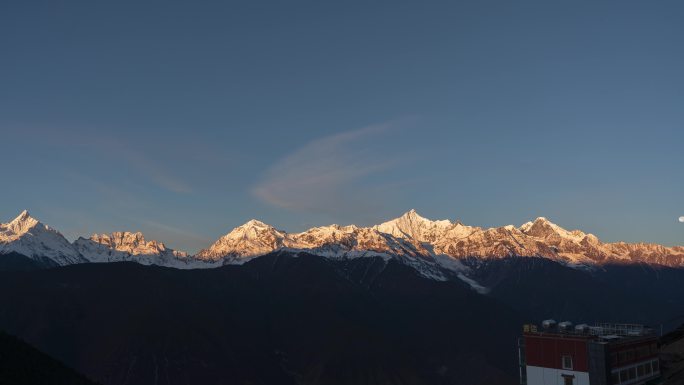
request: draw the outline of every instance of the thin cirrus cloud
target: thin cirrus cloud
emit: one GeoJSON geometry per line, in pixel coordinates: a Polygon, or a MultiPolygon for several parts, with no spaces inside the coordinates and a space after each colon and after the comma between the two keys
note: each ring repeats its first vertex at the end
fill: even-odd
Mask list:
{"type": "Polygon", "coordinates": [[[135,171],[160,188],[174,193],[185,194],[192,192],[190,185],[164,167],[158,162],[154,161],[151,157],[120,138],[116,138],[109,135],[102,135],[98,136],[92,136],[82,139],[87,147],[93,148],[92,144],[96,144],[97,148],[104,149],[109,156],[114,158],[123,160],[129,165],[129,169],[135,171]]]}
{"type": "Polygon", "coordinates": [[[351,207],[358,207],[369,204],[369,194],[377,189],[377,182],[373,177],[380,173],[397,165],[398,160],[383,154],[381,143],[395,132],[396,123],[385,123],[339,133],[310,141],[274,163],[263,175],[261,179],[252,189],[253,195],[267,204],[284,209],[336,214],[351,207]]]}
{"type": "Polygon", "coordinates": [[[168,171],[141,153],[120,146],[121,151],[124,153],[128,162],[151,180],[158,186],[166,190],[176,193],[183,194],[187,194],[192,192],[190,185],[168,171]]]}
{"type": "Polygon", "coordinates": [[[136,148],[132,141],[120,136],[116,136],[108,132],[100,132],[96,130],[56,129],[43,128],[21,129],[16,128],[9,130],[11,134],[19,138],[24,138],[23,132],[34,132],[32,137],[42,141],[42,145],[49,146],[72,147],[77,149],[91,151],[96,148],[95,156],[100,163],[114,162],[118,164],[123,161],[129,171],[136,173],[161,189],[178,194],[187,194],[192,192],[192,186],[149,153],[136,148]]]}

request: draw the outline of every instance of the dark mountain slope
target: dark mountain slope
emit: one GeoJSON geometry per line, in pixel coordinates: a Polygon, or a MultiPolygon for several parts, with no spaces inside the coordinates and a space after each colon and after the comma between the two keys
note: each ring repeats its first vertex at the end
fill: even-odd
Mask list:
{"type": "Polygon", "coordinates": [[[26,271],[54,267],[58,266],[55,262],[48,258],[40,259],[41,260],[32,259],[20,254],[12,252],[13,253],[4,254],[0,255],[0,271],[26,271]]]}
{"type": "Polygon", "coordinates": [[[54,359],[32,347],[23,341],[0,331],[0,385],[39,385],[43,384],[60,385],[96,385],[90,381],[83,376],[54,359]]]}
{"type": "Polygon", "coordinates": [[[663,336],[660,340],[660,355],[663,385],[684,385],[684,325],[681,325],[671,332],[663,336]]]}
{"type": "Polygon", "coordinates": [[[526,315],[529,321],[538,323],[541,319],[552,318],[577,322],[595,322],[642,323],[658,329],[662,323],[665,331],[676,327],[684,314],[684,270],[666,267],[641,264],[619,265],[607,265],[598,270],[589,271],[573,269],[542,258],[507,258],[482,262],[475,271],[475,279],[493,289],[489,295],[504,302],[526,315]]]}
{"type": "Polygon", "coordinates": [[[514,384],[516,379],[515,340],[522,320],[498,300],[476,294],[459,282],[440,282],[422,278],[410,267],[376,258],[336,261],[306,255],[296,258],[281,252],[256,259],[242,266],[186,271],[127,263],[75,265],[40,271],[0,273],[0,326],[104,384],[440,384],[514,384]]]}

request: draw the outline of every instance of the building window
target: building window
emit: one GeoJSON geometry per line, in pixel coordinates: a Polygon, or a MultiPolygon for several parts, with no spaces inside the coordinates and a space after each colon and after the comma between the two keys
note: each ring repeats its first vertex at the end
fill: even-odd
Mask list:
{"type": "Polygon", "coordinates": [[[573,369],[573,365],[572,356],[568,355],[564,355],[563,357],[562,355],[562,368],[564,369],[571,370],[573,369]]]}
{"type": "Polygon", "coordinates": [[[574,380],[575,376],[573,375],[562,375],[563,379],[563,385],[574,385],[574,380]]]}
{"type": "Polygon", "coordinates": [[[634,380],[636,377],[636,368],[634,367],[628,369],[629,377],[630,380],[634,380]]]}
{"type": "Polygon", "coordinates": [[[628,371],[625,369],[624,369],[620,371],[620,382],[625,382],[629,381],[628,375],[628,371]]]}
{"type": "Polygon", "coordinates": [[[617,372],[615,372],[611,374],[611,383],[614,384],[619,384],[620,382],[619,373],[617,372]]]}
{"type": "Polygon", "coordinates": [[[655,373],[659,371],[659,361],[655,360],[657,361],[652,361],[652,366],[654,374],[655,373]]]}

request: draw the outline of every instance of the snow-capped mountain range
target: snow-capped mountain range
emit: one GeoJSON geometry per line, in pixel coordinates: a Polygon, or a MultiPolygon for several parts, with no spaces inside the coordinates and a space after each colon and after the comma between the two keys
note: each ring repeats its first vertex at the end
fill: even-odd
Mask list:
{"type": "Polygon", "coordinates": [[[447,220],[429,220],[411,210],[397,218],[371,227],[345,226],[333,225],[313,228],[300,233],[288,233],[256,220],[251,220],[236,228],[193,256],[167,248],[162,242],[147,241],[141,233],[119,232],[82,238],[71,243],[58,232],[33,218],[25,211],[9,223],[0,225],[0,254],[16,253],[36,260],[58,265],[127,261],[179,268],[209,268],[227,264],[241,264],[253,258],[279,250],[308,253],[334,259],[378,256],[388,259],[396,259],[415,268],[423,275],[438,279],[447,279],[448,274],[455,274],[467,282],[463,260],[515,257],[538,257],[547,258],[572,267],[589,268],[607,263],[642,263],[684,267],[684,246],[668,247],[655,244],[602,243],[596,236],[577,230],[568,231],[542,217],[517,227],[512,225],[492,228],[473,227],[447,220]]]}

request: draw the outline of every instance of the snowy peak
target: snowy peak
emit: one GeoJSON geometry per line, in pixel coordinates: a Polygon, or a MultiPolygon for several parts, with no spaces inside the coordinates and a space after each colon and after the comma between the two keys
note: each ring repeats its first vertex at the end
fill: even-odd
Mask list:
{"type": "Polygon", "coordinates": [[[393,221],[409,224],[413,224],[415,226],[429,227],[436,226],[445,227],[453,225],[449,220],[440,220],[434,221],[421,216],[415,209],[411,209],[393,221]]]}
{"type": "Polygon", "coordinates": [[[532,222],[527,222],[520,227],[520,231],[530,236],[541,238],[559,237],[561,238],[579,242],[586,236],[586,234],[578,230],[569,231],[553,223],[544,217],[538,217],[532,222]]]}
{"type": "Polygon", "coordinates": [[[195,256],[201,260],[210,261],[222,260],[225,256],[233,259],[258,256],[262,255],[286,246],[286,233],[280,231],[269,225],[257,220],[253,219],[244,224],[235,228],[230,232],[223,236],[208,248],[201,251],[195,256]]]}
{"type": "Polygon", "coordinates": [[[239,227],[240,228],[251,228],[260,229],[273,228],[273,226],[267,224],[261,221],[254,219],[252,219],[247,222],[239,227]]]}
{"type": "Polygon", "coordinates": [[[0,224],[0,254],[17,253],[36,260],[52,264],[63,265],[77,263],[87,262],[73,246],[60,233],[45,225],[31,216],[26,209],[15,218],[7,224],[0,224]]]}
{"type": "Polygon", "coordinates": [[[455,225],[448,220],[441,220],[433,221],[421,216],[413,209],[400,216],[400,217],[378,225],[374,226],[375,229],[383,233],[389,234],[395,237],[404,238],[408,238],[416,240],[420,242],[433,242],[447,230],[455,225]]]}
{"type": "Polygon", "coordinates": [[[228,234],[225,236],[236,237],[255,237],[261,234],[269,233],[274,234],[283,234],[284,232],[278,230],[274,227],[270,225],[255,219],[253,219],[240,226],[234,229],[228,234]]]}
{"type": "Polygon", "coordinates": [[[410,220],[426,221],[430,221],[429,220],[419,215],[416,209],[411,209],[406,212],[399,217],[410,220]]]}
{"type": "Polygon", "coordinates": [[[34,227],[40,224],[40,222],[31,216],[27,210],[24,210],[15,218],[7,224],[1,225],[0,230],[0,241],[4,239],[6,240],[12,238],[16,239],[18,237],[24,234],[34,227]]]}
{"type": "Polygon", "coordinates": [[[226,234],[223,238],[227,240],[231,239],[236,240],[240,239],[244,240],[255,239],[266,235],[270,235],[274,237],[280,237],[285,234],[272,226],[258,220],[252,219],[244,224],[233,229],[230,233],[226,234]]]}
{"type": "Polygon", "coordinates": [[[23,210],[19,215],[10,222],[10,224],[18,224],[30,222],[37,223],[38,221],[31,217],[28,211],[29,210],[23,210]]]}

